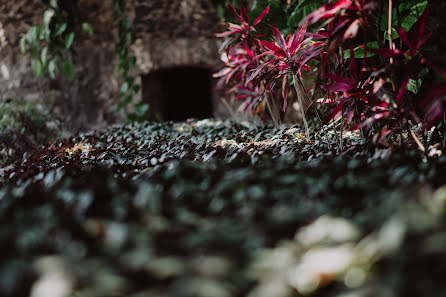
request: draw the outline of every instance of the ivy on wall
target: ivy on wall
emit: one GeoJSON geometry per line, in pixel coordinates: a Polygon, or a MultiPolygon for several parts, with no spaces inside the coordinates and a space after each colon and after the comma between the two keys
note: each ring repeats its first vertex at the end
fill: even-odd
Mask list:
{"type": "MultiPolygon", "coordinates": [[[[77,1],[67,0],[41,0],[45,6],[40,25],[33,26],[21,37],[20,47],[23,54],[30,52],[32,57],[31,70],[36,76],[41,77],[48,75],[54,80],[60,71],[70,82],[75,76],[75,64],[78,59],[74,45],[77,38],[83,34],[94,35],[94,30],[91,24],[82,21],[81,10],[77,1]]],[[[121,75],[122,83],[120,88],[118,110],[126,107],[128,121],[140,121],[145,119],[149,108],[147,104],[139,103],[131,105],[140,88],[131,72],[137,68],[136,57],[132,54],[131,47],[135,40],[135,36],[132,27],[132,20],[127,14],[127,0],[113,0],[113,14],[114,20],[118,25],[114,50],[118,63],[118,70],[121,75]],[[134,111],[128,111],[132,105],[134,111]]]]}

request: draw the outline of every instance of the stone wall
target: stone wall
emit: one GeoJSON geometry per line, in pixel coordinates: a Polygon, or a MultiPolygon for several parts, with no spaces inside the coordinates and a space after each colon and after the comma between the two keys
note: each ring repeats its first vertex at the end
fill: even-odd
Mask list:
{"type": "Polygon", "coordinates": [[[66,132],[72,133],[103,126],[122,120],[123,116],[116,112],[117,93],[119,76],[115,72],[113,47],[114,37],[112,22],[112,12],[111,1],[89,0],[79,1],[85,21],[93,25],[95,32],[94,36],[81,35],[76,39],[75,46],[78,56],[75,72],[75,79],[69,82],[60,74],[54,81],[47,78],[37,78],[30,71],[30,56],[21,54],[19,47],[19,41],[22,35],[27,32],[30,27],[41,22],[42,12],[44,8],[40,0],[2,0],[0,4],[0,21],[5,39],[1,47],[0,62],[1,71],[0,94],[0,100],[23,98],[29,101],[38,101],[53,104],[53,114],[60,119],[66,132]]]}
{"type": "MultiPolygon", "coordinates": [[[[74,44],[78,54],[75,79],[69,82],[61,74],[54,81],[47,78],[36,78],[30,71],[30,57],[21,53],[19,47],[19,39],[33,25],[40,24],[43,8],[40,0],[0,0],[0,101],[21,97],[27,100],[54,102],[54,114],[62,120],[68,134],[104,126],[124,120],[124,114],[116,111],[120,81],[116,68],[116,59],[113,52],[116,25],[113,20],[111,0],[79,0],[82,16],[93,26],[95,33],[92,37],[84,33],[74,44]]],[[[135,20],[134,27],[137,34],[137,39],[133,49],[138,59],[140,70],[133,73],[138,77],[163,68],[190,66],[196,66],[214,70],[219,61],[218,51],[219,43],[212,34],[221,30],[218,18],[210,7],[208,1],[200,0],[131,0],[129,10],[135,20]]]]}

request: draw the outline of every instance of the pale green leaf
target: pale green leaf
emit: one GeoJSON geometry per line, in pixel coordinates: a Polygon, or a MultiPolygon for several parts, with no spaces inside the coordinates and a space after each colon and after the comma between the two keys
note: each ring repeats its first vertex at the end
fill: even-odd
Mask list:
{"type": "Polygon", "coordinates": [[[75,34],[76,33],[72,32],[71,33],[70,32],[66,38],[65,43],[65,48],[68,49],[72,46],[75,36],[75,34]]]}
{"type": "Polygon", "coordinates": [[[46,65],[47,63],[48,51],[48,47],[44,47],[41,52],[41,61],[42,65],[46,65]]]}
{"type": "Polygon", "coordinates": [[[20,40],[20,47],[22,54],[25,54],[26,52],[26,35],[23,35],[21,39],[20,40]]]}
{"type": "Polygon", "coordinates": [[[82,29],[90,35],[93,35],[94,34],[93,27],[88,23],[83,23],[82,25],[82,29]]]}
{"type": "Polygon", "coordinates": [[[56,77],[57,64],[56,59],[53,59],[49,62],[48,67],[48,72],[51,78],[53,79],[57,78],[56,77]]]}
{"type": "Polygon", "coordinates": [[[67,23],[63,23],[59,25],[58,24],[57,29],[55,35],[56,36],[57,36],[63,33],[63,31],[64,33],[67,27],[67,23]]]}
{"type": "Polygon", "coordinates": [[[42,71],[43,67],[42,66],[41,61],[37,60],[38,59],[34,59],[32,60],[31,69],[36,76],[40,76],[42,75],[42,71]]]}

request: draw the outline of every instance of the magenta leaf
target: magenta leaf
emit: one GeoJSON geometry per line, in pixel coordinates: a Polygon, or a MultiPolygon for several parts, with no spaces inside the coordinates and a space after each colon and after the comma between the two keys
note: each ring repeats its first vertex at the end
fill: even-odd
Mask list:
{"type": "Polygon", "coordinates": [[[257,78],[262,71],[268,67],[268,65],[272,63],[274,61],[269,61],[262,64],[261,64],[256,68],[253,71],[249,77],[246,82],[246,84],[250,83],[251,81],[257,78]]]}
{"type": "Polygon", "coordinates": [[[286,43],[282,35],[276,27],[272,26],[270,26],[270,27],[274,34],[275,38],[276,41],[279,46],[285,53],[287,52],[287,48],[286,43]]]}
{"type": "Polygon", "coordinates": [[[355,38],[361,25],[361,20],[359,19],[357,19],[351,23],[344,33],[344,40],[349,39],[355,38]]]}
{"type": "Polygon", "coordinates": [[[272,50],[276,56],[281,57],[287,57],[287,55],[285,51],[284,51],[273,43],[268,41],[260,40],[261,44],[266,48],[272,50]]]}
{"type": "Polygon", "coordinates": [[[247,13],[246,7],[242,5],[241,6],[241,11],[240,15],[243,21],[247,23],[249,23],[249,17],[247,13]]]}
{"type": "Polygon", "coordinates": [[[315,23],[322,19],[326,19],[332,17],[342,9],[344,9],[349,8],[352,4],[353,3],[349,0],[339,0],[339,1],[327,3],[322,6],[318,9],[303,19],[300,24],[305,24],[303,23],[307,22],[311,24],[315,23]]]}
{"type": "Polygon", "coordinates": [[[356,59],[354,53],[353,46],[350,46],[349,50],[350,52],[350,71],[353,75],[355,80],[357,80],[357,70],[356,59]]]}
{"type": "Polygon", "coordinates": [[[421,102],[418,105],[418,107],[424,108],[430,104],[431,104],[432,101],[439,96],[446,93],[446,85],[445,87],[441,87],[437,88],[427,97],[421,102]]]}
{"type": "Polygon", "coordinates": [[[410,48],[411,48],[411,43],[410,43],[408,38],[407,35],[406,31],[402,28],[398,28],[397,30],[398,34],[403,42],[410,48]]]}
{"type": "Polygon", "coordinates": [[[330,121],[335,119],[339,117],[340,115],[341,110],[344,105],[345,102],[343,101],[336,106],[325,120],[324,123],[325,124],[329,123],[330,121]]]}
{"type": "Polygon", "coordinates": [[[424,13],[422,15],[416,22],[413,28],[412,39],[412,48],[417,48],[417,45],[422,38],[423,34],[424,34],[427,17],[429,13],[428,9],[425,9],[424,13]]]}
{"type": "Polygon", "coordinates": [[[230,4],[227,5],[227,6],[230,11],[237,19],[242,20],[242,18],[237,12],[235,8],[235,7],[230,4]]]}
{"type": "Polygon", "coordinates": [[[326,74],[326,78],[332,80],[332,84],[326,84],[324,85],[324,89],[328,91],[339,92],[344,92],[355,88],[356,87],[356,83],[355,81],[351,79],[345,78],[332,74],[326,74]]]}
{"type": "Polygon", "coordinates": [[[399,90],[398,91],[396,98],[396,102],[400,103],[403,97],[407,86],[410,78],[410,74],[409,73],[405,75],[403,82],[399,90]]]}
{"type": "Polygon", "coordinates": [[[429,128],[436,124],[438,122],[443,119],[443,117],[446,112],[446,103],[445,96],[434,101],[434,103],[430,106],[425,115],[425,120],[429,128]]]}
{"type": "Polygon", "coordinates": [[[371,52],[385,57],[396,57],[403,56],[404,54],[401,50],[397,49],[392,49],[386,48],[380,49],[368,48],[368,47],[364,49],[366,49],[371,52]]]}
{"type": "Polygon", "coordinates": [[[236,29],[234,30],[227,31],[220,33],[216,33],[215,36],[219,38],[225,37],[236,34],[244,31],[241,29],[236,29]]]}
{"type": "Polygon", "coordinates": [[[253,24],[254,26],[258,24],[268,13],[270,9],[270,5],[268,5],[256,19],[253,24]]]}

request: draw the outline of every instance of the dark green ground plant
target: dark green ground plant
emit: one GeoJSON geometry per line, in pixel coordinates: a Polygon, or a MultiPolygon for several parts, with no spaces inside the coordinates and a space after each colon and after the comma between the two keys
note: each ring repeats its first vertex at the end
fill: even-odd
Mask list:
{"type": "Polygon", "coordinates": [[[238,123],[203,120],[184,123],[148,123],[117,126],[59,141],[25,156],[1,176],[0,195],[0,296],[30,296],[30,291],[59,285],[65,293],[89,297],[98,296],[228,297],[233,296],[289,297],[304,294],[311,296],[338,296],[342,294],[425,296],[441,297],[445,290],[442,271],[446,259],[444,255],[445,175],[445,157],[426,159],[417,151],[390,155],[383,159],[384,153],[365,152],[358,135],[345,136],[350,150],[341,153],[323,137],[305,140],[301,129],[294,127],[246,127],[238,123]],[[317,256],[325,256],[326,261],[315,262],[317,256]]]}
{"type": "Polygon", "coordinates": [[[45,106],[41,104],[35,104],[18,99],[0,103],[0,164],[4,165],[20,157],[24,152],[29,151],[50,139],[59,137],[58,132],[59,121],[51,116],[50,110],[52,106],[45,106]]]}

